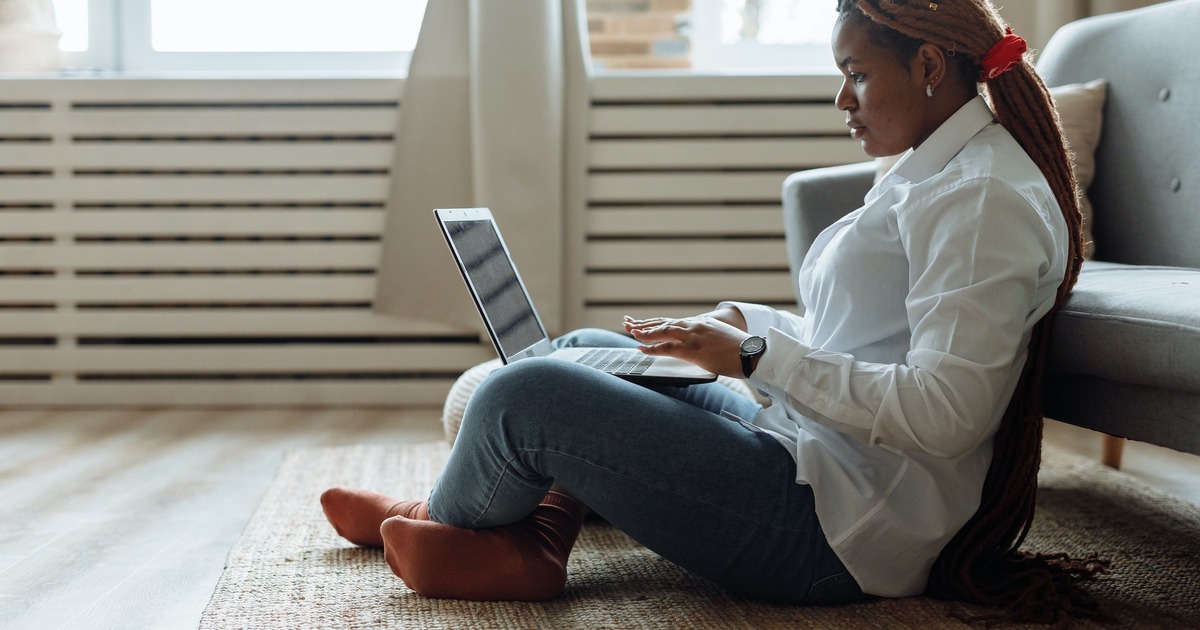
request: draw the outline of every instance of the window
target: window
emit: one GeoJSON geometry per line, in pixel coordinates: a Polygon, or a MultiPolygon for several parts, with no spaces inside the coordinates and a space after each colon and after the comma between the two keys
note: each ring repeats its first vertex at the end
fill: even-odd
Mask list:
{"type": "Polygon", "coordinates": [[[62,36],[59,42],[59,49],[66,53],[81,53],[89,49],[89,9],[87,0],[53,0],[58,26],[62,32],[62,36]]]}
{"type": "Polygon", "coordinates": [[[138,71],[404,71],[414,47],[427,0],[178,0],[53,0],[63,36],[59,43],[71,68],[84,69],[138,71]]]}
{"type": "Polygon", "coordinates": [[[833,0],[692,0],[692,25],[693,67],[699,70],[763,69],[784,69],[833,72],[830,38],[837,15],[833,0]]]}
{"type": "MultiPolygon", "coordinates": [[[[60,44],[70,68],[80,70],[150,72],[173,71],[205,71],[404,72],[414,46],[428,0],[139,0],[52,0],[63,35],[60,44]]],[[[760,69],[832,72],[828,40],[836,17],[832,0],[693,0],[669,4],[673,9],[656,9],[657,3],[588,3],[591,33],[596,67],[689,67],[701,71],[760,69]],[[609,33],[601,30],[605,21],[613,22],[609,33]]]]}
{"type": "Polygon", "coordinates": [[[833,72],[829,42],[836,15],[834,0],[677,0],[641,1],[587,0],[588,26],[593,63],[599,70],[642,69],[675,69],[690,68],[702,72],[761,69],[833,72]]]}

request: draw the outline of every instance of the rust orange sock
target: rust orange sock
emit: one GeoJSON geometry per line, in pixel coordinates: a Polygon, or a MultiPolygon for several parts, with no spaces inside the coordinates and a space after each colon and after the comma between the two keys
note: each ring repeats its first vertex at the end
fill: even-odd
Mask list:
{"type": "Polygon", "coordinates": [[[501,600],[539,601],[553,598],[561,592],[566,583],[568,558],[582,524],[585,507],[565,494],[550,491],[532,514],[515,524],[475,530],[458,528],[426,520],[411,519],[402,515],[386,519],[381,528],[387,562],[394,572],[409,588],[426,597],[484,601],[501,600]]]}
{"type": "Polygon", "coordinates": [[[426,501],[401,501],[370,490],[341,487],[327,489],[320,497],[322,508],[328,520],[340,536],[357,545],[369,547],[383,547],[384,543],[380,533],[380,526],[387,519],[394,516],[401,516],[416,520],[428,520],[426,501]]]}

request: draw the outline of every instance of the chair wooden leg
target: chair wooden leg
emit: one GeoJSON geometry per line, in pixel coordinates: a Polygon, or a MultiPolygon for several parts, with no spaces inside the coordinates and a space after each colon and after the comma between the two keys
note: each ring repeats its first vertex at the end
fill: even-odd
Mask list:
{"type": "Polygon", "coordinates": [[[1120,468],[1123,451],[1126,442],[1125,438],[1104,434],[1102,437],[1102,445],[1101,462],[1105,465],[1118,469],[1120,468]]]}

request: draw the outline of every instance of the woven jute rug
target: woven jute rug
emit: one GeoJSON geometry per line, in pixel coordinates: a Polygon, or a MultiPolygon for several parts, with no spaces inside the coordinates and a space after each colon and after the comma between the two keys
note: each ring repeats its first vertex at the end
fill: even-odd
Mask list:
{"type": "MultiPolygon", "coordinates": [[[[969,608],[923,597],[872,601],[840,607],[779,606],[733,596],[665,561],[603,522],[588,522],[571,556],[567,588],[556,600],[540,603],[490,603],[426,599],[410,591],[389,571],[381,551],[356,548],[337,537],[322,515],[317,498],[322,490],[334,485],[367,487],[401,496],[424,497],[444,463],[448,447],[438,444],[313,448],[290,452],[227,561],[227,566],[202,617],[201,628],[666,628],[968,628],[953,614],[977,612],[969,608]]],[[[1113,562],[1113,572],[1092,582],[1091,589],[1116,619],[1114,624],[1076,623],[1080,628],[1200,628],[1200,508],[1167,496],[1119,472],[1057,450],[1047,449],[1040,478],[1039,509],[1027,548],[1085,555],[1095,552],[1113,562]]]]}

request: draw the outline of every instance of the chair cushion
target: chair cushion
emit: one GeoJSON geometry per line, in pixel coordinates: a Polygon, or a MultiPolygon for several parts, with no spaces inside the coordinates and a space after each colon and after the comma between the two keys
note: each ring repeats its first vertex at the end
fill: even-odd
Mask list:
{"type": "Polygon", "coordinates": [[[1200,269],[1138,266],[1088,261],[1071,296],[1057,317],[1048,360],[1047,373],[1061,375],[1089,375],[1116,382],[1152,386],[1200,394],[1200,291],[1200,269]]]}

